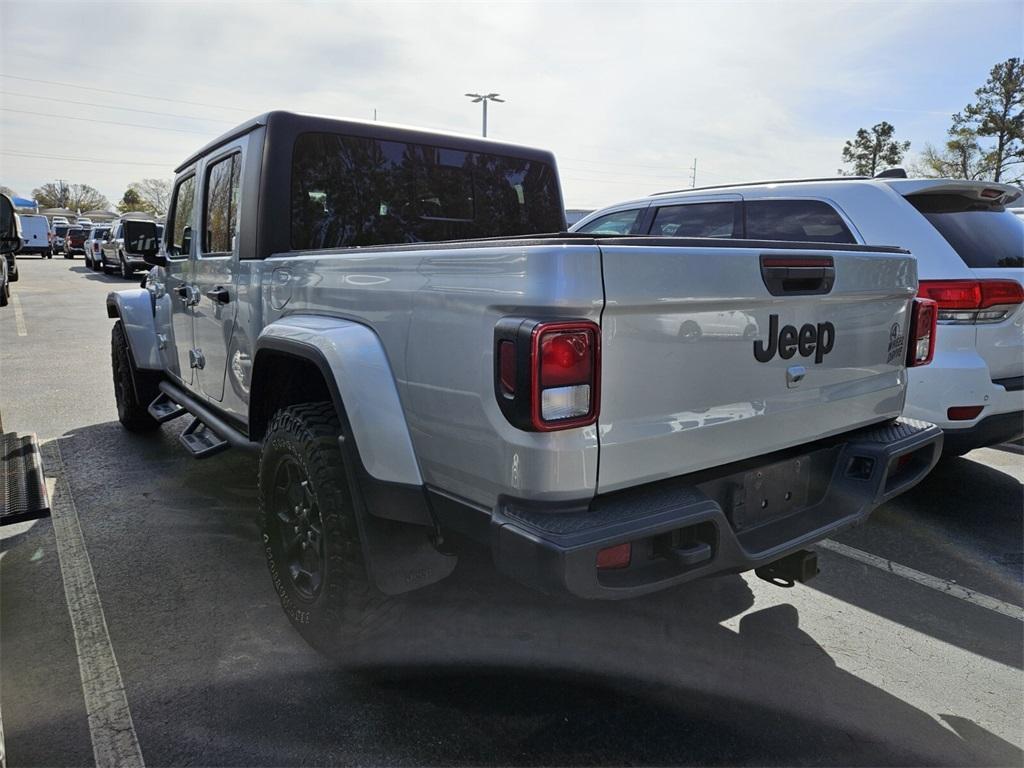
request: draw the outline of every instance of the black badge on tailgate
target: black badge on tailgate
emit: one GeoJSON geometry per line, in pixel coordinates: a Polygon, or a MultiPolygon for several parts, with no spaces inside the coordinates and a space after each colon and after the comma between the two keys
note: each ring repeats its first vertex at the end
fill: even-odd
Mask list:
{"type": "Polygon", "coordinates": [[[817,325],[805,324],[799,329],[792,325],[786,325],[779,329],[779,316],[772,313],[769,317],[769,324],[767,345],[762,339],[755,340],[753,344],[754,357],[758,362],[767,363],[778,354],[781,359],[788,360],[798,352],[803,357],[809,357],[813,355],[815,364],[820,364],[828,353],[832,351],[836,336],[835,326],[830,322],[818,323],[817,325]]]}

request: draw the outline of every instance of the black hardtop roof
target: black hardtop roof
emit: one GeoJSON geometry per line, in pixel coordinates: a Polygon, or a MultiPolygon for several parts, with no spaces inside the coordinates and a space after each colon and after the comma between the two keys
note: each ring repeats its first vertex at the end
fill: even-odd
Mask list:
{"type": "Polygon", "coordinates": [[[443,131],[435,131],[381,122],[348,119],[275,110],[251,118],[213,140],[191,155],[174,170],[179,173],[210,152],[258,128],[265,127],[271,133],[279,131],[294,135],[307,132],[322,132],[371,137],[390,140],[436,145],[477,152],[527,158],[554,164],[554,154],[546,150],[443,131]]]}

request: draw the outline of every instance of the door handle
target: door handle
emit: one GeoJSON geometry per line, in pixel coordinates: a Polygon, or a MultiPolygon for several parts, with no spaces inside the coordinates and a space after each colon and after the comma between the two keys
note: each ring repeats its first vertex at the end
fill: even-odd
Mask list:
{"type": "Polygon", "coordinates": [[[182,301],[186,307],[193,306],[199,303],[199,293],[198,289],[191,285],[181,285],[176,288],[176,292],[178,296],[182,301]]]}
{"type": "Polygon", "coordinates": [[[224,304],[230,302],[230,297],[228,289],[223,286],[216,286],[208,291],[207,291],[205,295],[216,303],[224,304]]]}

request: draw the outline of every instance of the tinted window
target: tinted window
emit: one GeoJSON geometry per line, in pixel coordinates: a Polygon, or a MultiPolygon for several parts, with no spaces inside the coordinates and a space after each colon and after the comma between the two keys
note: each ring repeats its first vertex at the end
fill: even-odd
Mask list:
{"type": "Polygon", "coordinates": [[[565,226],[557,179],[552,167],[540,162],[431,146],[318,133],[301,134],[294,145],[291,190],[291,247],[297,249],[314,249],[554,232],[565,226]]]}
{"type": "Polygon", "coordinates": [[[234,154],[217,162],[208,169],[207,174],[204,222],[204,244],[203,251],[207,253],[224,253],[233,251],[238,224],[238,200],[241,163],[239,154],[234,154]]]}
{"type": "Polygon", "coordinates": [[[735,236],[735,203],[725,202],[723,203],[699,203],[662,207],[657,210],[650,234],[657,236],[729,238],[735,236]]]}
{"type": "Polygon", "coordinates": [[[1024,222],[1005,208],[988,204],[957,195],[936,194],[911,196],[907,198],[944,237],[968,266],[973,268],[996,267],[1024,267],[1024,222]]]}
{"type": "Polygon", "coordinates": [[[180,183],[176,189],[174,199],[172,203],[172,230],[173,238],[168,247],[169,255],[188,255],[191,249],[192,237],[192,216],[194,208],[195,186],[195,177],[191,176],[180,183]]]}
{"type": "Polygon", "coordinates": [[[811,200],[752,200],[745,202],[745,236],[750,239],[842,243],[856,243],[854,238],[837,212],[827,202],[811,200]]]}
{"type": "Polygon", "coordinates": [[[59,236],[64,236],[68,230],[68,226],[64,225],[56,225],[54,229],[55,229],[55,233],[59,236]]]}
{"type": "Polygon", "coordinates": [[[597,218],[575,231],[591,234],[616,235],[624,235],[632,233],[642,209],[633,209],[611,213],[597,218]]]}

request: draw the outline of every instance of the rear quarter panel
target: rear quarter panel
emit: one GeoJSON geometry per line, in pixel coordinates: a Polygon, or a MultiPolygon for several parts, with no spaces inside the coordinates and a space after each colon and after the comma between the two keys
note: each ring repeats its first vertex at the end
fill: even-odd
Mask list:
{"type": "Polygon", "coordinates": [[[268,323],[292,313],[328,315],[353,320],[371,327],[383,344],[395,380],[424,482],[484,507],[492,507],[502,492],[535,499],[581,499],[596,492],[598,444],[595,428],[544,434],[524,432],[509,425],[494,400],[494,327],[500,318],[513,315],[543,318],[581,318],[599,322],[603,299],[599,249],[594,244],[427,248],[301,253],[267,259],[262,266],[264,322],[268,323]]]}

